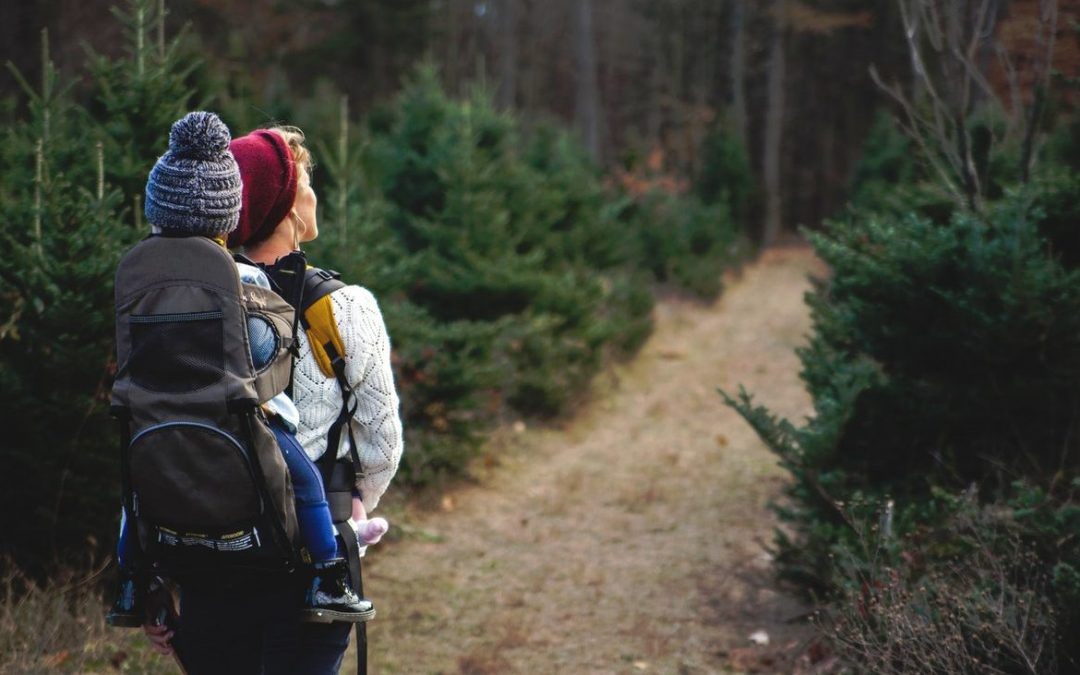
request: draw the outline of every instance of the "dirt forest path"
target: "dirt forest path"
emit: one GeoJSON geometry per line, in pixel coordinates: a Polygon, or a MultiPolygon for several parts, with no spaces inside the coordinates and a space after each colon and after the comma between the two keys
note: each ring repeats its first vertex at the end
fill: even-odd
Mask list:
{"type": "Polygon", "coordinates": [[[405,535],[369,560],[365,584],[380,613],[369,629],[372,673],[736,673],[752,666],[786,673],[776,654],[805,634],[806,629],[788,621],[806,610],[772,587],[764,544],[771,541],[774,521],[765,504],[781,490],[785,475],[749,427],[720,401],[717,385],[734,392],[740,382],[775,411],[799,420],[811,408],[797,376],[799,365],[792,349],[804,342],[810,324],[802,298],[809,273],[823,270],[807,247],[772,249],[729,281],[721,300],[710,306],[678,298],[658,302],[656,331],[635,360],[600,378],[596,395],[560,429],[508,431],[495,465],[472,484],[447,493],[436,508],[408,510],[400,518],[405,535]],[[759,629],[770,634],[770,647],[750,647],[748,636],[759,629]]]}

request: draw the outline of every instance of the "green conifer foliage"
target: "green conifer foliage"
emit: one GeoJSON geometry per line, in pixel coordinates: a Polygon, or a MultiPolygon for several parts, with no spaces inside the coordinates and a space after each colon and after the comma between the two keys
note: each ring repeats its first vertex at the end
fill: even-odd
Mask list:
{"type": "Polygon", "coordinates": [[[108,159],[96,123],[70,99],[70,88],[60,83],[48,57],[47,36],[43,35],[43,81],[37,89],[23,82],[29,109],[26,119],[7,128],[0,152],[7,167],[0,210],[0,234],[9,257],[0,278],[5,324],[0,336],[0,379],[5,395],[8,467],[0,478],[0,527],[5,533],[5,546],[22,545],[32,561],[59,557],[85,546],[85,541],[71,539],[69,532],[100,532],[102,521],[110,519],[100,499],[100,482],[113,483],[111,426],[105,413],[113,366],[112,277],[117,256],[131,238],[122,222],[122,195],[105,177],[103,167],[108,159]]]}
{"type": "MultiPolygon", "coordinates": [[[[112,12],[123,27],[126,45],[124,58],[113,59],[97,54],[88,48],[89,74],[93,83],[93,95],[87,106],[89,114],[99,122],[109,157],[106,167],[106,177],[131,198],[141,197],[150,168],[167,147],[164,142],[172,123],[191,110],[204,109],[209,101],[205,88],[199,86],[206,77],[201,59],[193,53],[184,31],[166,40],[164,32],[165,6],[161,0],[127,0],[123,10],[113,7],[112,12]]],[[[141,221],[142,213],[133,209],[133,226],[141,221]]]]}
{"type": "Polygon", "coordinates": [[[158,0],[132,0],[117,15],[127,28],[128,55],[115,61],[94,56],[88,106],[73,98],[71,83],[61,83],[48,58],[48,39],[43,35],[43,82],[30,84],[14,71],[24,90],[27,111],[5,128],[0,150],[0,166],[5,167],[0,190],[0,237],[9,256],[0,277],[0,386],[6,394],[5,472],[0,473],[0,528],[5,534],[0,554],[15,554],[24,567],[33,571],[54,563],[70,564],[109,549],[118,513],[118,435],[107,413],[115,361],[112,277],[121,254],[149,232],[143,223],[141,201],[147,173],[166,143],[169,126],[191,105],[192,64],[183,56],[180,37],[165,42],[156,19],[164,9],[158,0]]]}
{"type": "Polygon", "coordinates": [[[732,218],[745,228],[751,216],[758,208],[756,192],[750,162],[744,142],[721,124],[711,131],[704,141],[703,153],[705,158],[703,166],[695,182],[695,193],[707,204],[723,203],[728,205],[732,218]]]}
{"type": "MultiPolygon", "coordinates": [[[[799,350],[803,379],[814,401],[814,414],[801,425],[777,418],[743,391],[723,398],[746,418],[795,478],[775,508],[786,526],[777,535],[779,573],[813,593],[840,598],[834,610],[845,617],[843,602],[887,569],[903,582],[940,595],[948,589],[933,585],[964,551],[978,545],[982,561],[1008,555],[1018,540],[1037,554],[1024,573],[1049,580],[1046,592],[1035,599],[1063,636],[1073,634],[1080,619],[1075,609],[1080,552],[1072,541],[1076,520],[1076,481],[1080,471],[1080,248],[1075,219],[1080,173],[1052,162],[1040,167],[1029,184],[1017,184],[1005,158],[987,163],[987,185],[1005,185],[998,198],[985,200],[978,214],[954,204],[944,219],[923,203],[896,201],[895,195],[931,194],[916,184],[901,184],[890,198],[885,191],[809,238],[832,272],[807,295],[814,327],[807,346],[799,350]],[[965,507],[953,494],[977,495],[988,527],[975,539],[953,537],[956,516],[965,507]],[[888,511],[888,526],[873,531],[858,524],[876,523],[888,511]]],[[[882,173],[907,177],[906,160],[875,139],[882,173]]],[[[1078,656],[1069,639],[1061,638],[1056,647],[1061,664],[1078,656]]],[[[867,170],[863,186],[873,185],[876,172],[867,170]]],[[[972,637],[971,654],[984,648],[972,637]]],[[[914,605],[897,611],[922,611],[914,605]]]]}
{"type": "Polygon", "coordinates": [[[864,142],[862,155],[855,167],[851,188],[851,206],[855,211],[871,213],[880,211],[899,212],[916,212],[942,223],[947,223],[952,213],[953,202],[946,190],[928,179],[928,169],[919,159],[914,142],[898,128],[893,118],[881,111],[864,142]]]}

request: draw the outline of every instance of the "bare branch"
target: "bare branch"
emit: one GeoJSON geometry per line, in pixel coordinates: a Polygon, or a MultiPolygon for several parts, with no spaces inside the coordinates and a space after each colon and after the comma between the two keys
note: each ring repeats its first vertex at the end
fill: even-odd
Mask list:
{"type": "Polygon", "coordinates": [[[1033,84],[1034,92],[1030,114],[1026,121],[1020,160],[1022,179],[1025,183],[1030,179],[1030,170],[1033,162],[1035,149],[1035,137],[1045,103],[1046,94],[1052,70],[1053,56],[1057,25],[1057,0],[1040,0],[1039,26],[1036,37],[1037,43],[1042,43],[1043,47],[1042,58],[1036,61],[1036,76],[1033,84]]]}
{"type": "Polygon", "coordinates": [[[1032,160],[1038,124],[1045,104],[1045,91],[1049,85],[1057,11],[1057,0],[1039,0],[1040,24],[1036,41],[1041,54],[1036,57],[1035,76],[1030,95],[1025,96],[1014,65],[1004,47],[997,42],[996,31],[1002,0],[898,0],[904,35],[911,61],[913,83],[909,94],[898,84],[886,85],[872,69],[871,74],[876,84],[898,104],[906,121],[905,128],[949,190],[968,208],[979,212],[986,187],[980,174],[984,148],[982,142],[976,147],[972,139],[971,117],[981,109],[999,110],[1006,121],[1004,136],[993,128],[986,128],[991,146],[1014,139],[1022,140],[1023,175],[1026,181],[1032,160]],[[986,72],[987,61],[994,62],[994,54],[1006,77],[1009,90],[1007,103],[992,83],[986,72]]]}

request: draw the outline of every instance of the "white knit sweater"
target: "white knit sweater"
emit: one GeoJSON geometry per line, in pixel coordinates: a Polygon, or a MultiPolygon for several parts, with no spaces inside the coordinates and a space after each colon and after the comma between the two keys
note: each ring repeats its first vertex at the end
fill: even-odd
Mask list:
{"type": "MultiPolygon", "coordinates": [[[[377,505],[398,467],[403,448],[398,396],[395,390],[390,359],[390,343],[382,316],[374,296],[361,286],[349,285],[330,294],[333,310],[345,351],[346,377],[353,389],[357,405],[351,424],[364,474],[358,482],[366,511],[370,513],[377,505]]],[[[296,364],[293,383],[293,399],[300,412],[297,439],[312,460],[317,460],[326,450],[328,431],[342,409],[342,397],[336,379],[323,376],[312,354],[305,331],[300,330],[299,358],[296,364]]],[[[343,433],[337,458],[348,457],[350,450],[347,434],[343,433]]]]}

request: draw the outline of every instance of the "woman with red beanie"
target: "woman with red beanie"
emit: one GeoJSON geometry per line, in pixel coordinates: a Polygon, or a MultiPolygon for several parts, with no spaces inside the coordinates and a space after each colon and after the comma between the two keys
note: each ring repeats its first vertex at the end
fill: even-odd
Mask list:
{"type": "MultiPolygon", "coordinates": [[[[376,299],[366,288],[339,283],[326,298],[335,321],[336,339],[343,349],[341,378],[327,372],[329,358],[324,345],[309,343],[308,332],[300,331],[291,396],[301,414],[297,438],[312,461],[335,460],[356,469],[352,484],[352,524],[357,530],[361,546],[375,542],[385,532],[386,520],[379,518],[368,519],[366,514],[375,509],[396,471],[403,451],[399,406],[390,359],[390,341],[376,299]],[[335,433],[335,421],[346,423],[335,433]],[[341,420],[343,410],[351,413],[341,420]]],[[[242,205],[239,226],[229,235],[228,246],[242,248],[245,256],[268,270],[286,299],[292,302],[302,287],[305,299],[314,283],[332,276],[309,267],[303,275],[292,269],[298,261],[307,265],[299,246],[318,237],[317,198],[309,180],[312,162],[302,131],[294,127],[277,127],[255,131],[232,141],[230,148],[239,166],[243,185],[242,205]],[[306,288],[300,277],[307,276],[306,288]]]]}
{"type": "MultiPolygon", "coordinates": [[[[244,257],[267,271],[283,297],[295,305],[299,316],[306,307],[305,297],[325,293],[321,304],[333,317],[334,344],[311,343],[306,330],[300,330],[290,395],[300,415],[296,438],[307,457],[319,467],[338,529],[339,551],[353,562],[353,584],[359,592],[358,563],[367,545],[376,542],[388,528],[385,519],[366,517],[376,507],[397,469],[402,452],[402,433],[390,359],[390,341],[375,297],[363,287],[339,283],[333,275],[308,267],[299,246],[318,237],[317,198],[309,180],[312,162],[301,131],[292,126],[257,130],[231,142],[230,149],[239,167],[243,188],[239,224],[228,237],[229,247],[242,247],[244,257]],[[323,280],[335,282],[316,289],[323,280]]],[[[223,667],[212,672],[230,672],[221,658],[227,653],[233,669],[262,663],[262,672],[337,673],[348,644],[349,623],[299,623],[294,616],[305,599],[291,579],[278,588],[238,585],[225,595],[217,588],[184,588],[185,602],[176,647],[186,662],[199,661],[223,667]],[[246,622],[244,616],[278,617],[255,631],[255,621],[246,622]]],[[[158,651],[171,654],[171,629],[144,627],[158,651]]],[[[307,601],[315,589],[307,587],[307,601]]]]}

